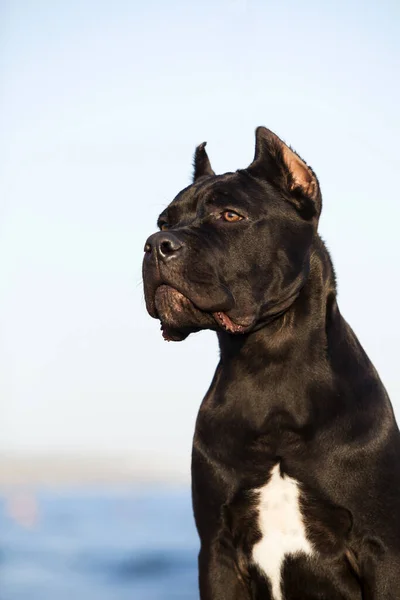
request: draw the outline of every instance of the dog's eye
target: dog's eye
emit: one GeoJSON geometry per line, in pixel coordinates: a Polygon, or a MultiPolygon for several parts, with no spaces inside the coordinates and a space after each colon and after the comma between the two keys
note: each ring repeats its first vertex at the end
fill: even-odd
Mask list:
{"type": "Polygon", "coordinates": [[[159,227],[161,231],[165,231],[169,229],[169,226],[167,222],[161,222],[159,225],[159,227]]]}
{"type": "Polygon", "coordinates": [[[230,210],[227,210],[222,213],[222,218],[227,222],[236,222],[242,220],[243,218],[242,216],[235,212],[230,210]]]}

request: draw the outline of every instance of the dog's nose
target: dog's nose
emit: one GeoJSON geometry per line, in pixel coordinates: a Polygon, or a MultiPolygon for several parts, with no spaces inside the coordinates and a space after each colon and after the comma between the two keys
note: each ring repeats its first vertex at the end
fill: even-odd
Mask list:
{"type": "Polygon", "coordinates": [[[166,232],[157,232],[147,239],[144,250],[149,255],[156,253],[161,260],[166,261],[176,256],[177,252],[184,246],[174,234],[166,232]]]}

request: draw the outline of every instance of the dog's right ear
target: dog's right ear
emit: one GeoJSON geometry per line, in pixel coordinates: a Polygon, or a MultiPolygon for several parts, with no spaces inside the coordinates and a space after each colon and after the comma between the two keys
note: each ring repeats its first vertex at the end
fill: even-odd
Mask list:
{"type": "Polygon", "coordinates": [[[194,170],[193,177],[193,183],[201,177],[207,176],[211,176],[216,175],[212,168],[207,154],[205,148],[207,142],[204,142],[198,146],[195,151],[193,163],[194,170]]]}
{"type": "Polygon", "coordinates": [[[297,209],[300,214],[306,219],[318,218],[321,210],[322,200],[318,181],[315,174],[302,158],[281,140],[276,134],[264,127],[258,127],[256,131],[256,143],[254,160],[247,169],[250,174],[260,179],[264,179],[285,192],[285,196],[297,209]]]}

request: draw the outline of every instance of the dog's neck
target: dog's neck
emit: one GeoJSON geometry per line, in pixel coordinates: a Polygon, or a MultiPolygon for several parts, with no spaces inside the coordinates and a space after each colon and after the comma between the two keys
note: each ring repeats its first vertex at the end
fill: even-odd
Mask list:
{"type": "Polygon", "coordinates": [[[336,318],[341,318],[336,303],[336,288],[333,268],[329,254],[321,239],[317,235],[310,257],[310,268],[308,278],[293,303],[283,314],[249,334],[236,336],[222,332],[218,335],[221,355],[221,366],[232,364],[251,364],[253,369],[259,368],[265,372],[269,364],[278,362],[283,364],[293,362],[298,358],[303,363],[305,350],[313,361],[318,360],[325,354],[327,346],[327,326],[336,318]]]}
{"type": "Polygon", "coordinates": [[[314,390],[318,390],[318,399],[322,390],[330,395],[334,387],[331,357],[341,355],[340,342],[341,336],[347,336],[347,325],[342,318],[337,306],[334,274],[329,255],[321,240],[317,237],[311,254],[308,278],[291,306],[284,314],[252,333],[236,336],[223,333],[219,334],[220,352],[220,362],[206,402],[220,405],[221,415],[242,415],[244,430],[263,431],[271,411],[289,415],[296,427],[306,427],[313,409],[314,390]]]}

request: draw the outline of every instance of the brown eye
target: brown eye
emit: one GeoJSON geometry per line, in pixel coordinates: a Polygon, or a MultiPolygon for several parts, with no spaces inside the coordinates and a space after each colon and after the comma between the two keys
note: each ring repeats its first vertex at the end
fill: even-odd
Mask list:
{"type": "Polygon", "coordinates": [[[160,224],[160,229],[161,231],[165,231],[169,229],[169,227],[168,223],[164,222],[160,224]]]}
{"type": "Polygon", "coordinates": [[[227,210],[222,213],[222,217],[226,222],[230,222],[230,223],[239,221],[243,219],[243,217],[237,213],[233,211],[232,211],[227,210]]]}

